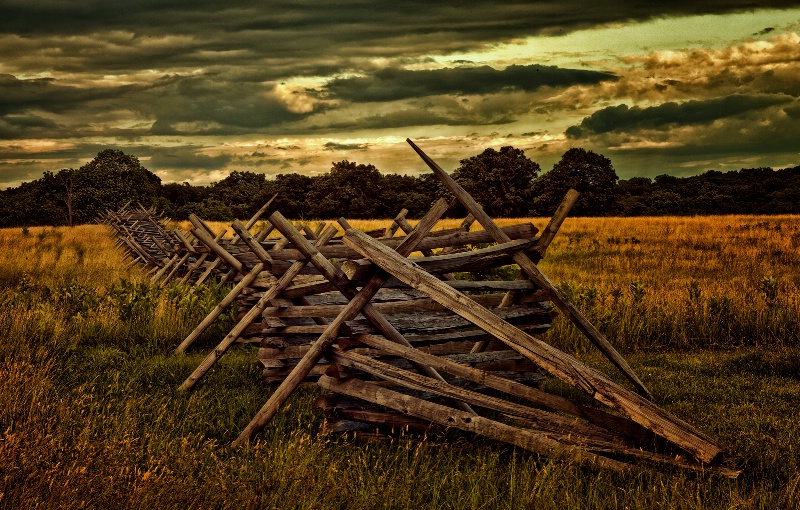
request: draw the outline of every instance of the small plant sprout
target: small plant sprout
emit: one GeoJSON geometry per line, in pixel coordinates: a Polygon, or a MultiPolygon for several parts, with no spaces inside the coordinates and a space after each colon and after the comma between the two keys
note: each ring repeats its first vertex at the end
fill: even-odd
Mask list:
{"type": "Polygon", "coordinates": [[[779,287],[777,278],[770,276],[764,276],[758,283],[758,287],[761,292],[768,307],[774,307],[777,301],[779,287]]]}
{"type": "Polygon", "coordinates": [[[646,293],[645,287],[640,281],[635,280],[630,282],[629,289],[633,303],[640,303],[646,293]]]}

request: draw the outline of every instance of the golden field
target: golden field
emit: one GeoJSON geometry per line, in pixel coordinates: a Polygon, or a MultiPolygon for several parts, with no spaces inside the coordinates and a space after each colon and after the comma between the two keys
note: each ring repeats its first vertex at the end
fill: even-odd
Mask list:
{"type": "MultiPolygon", "coordinates": [[[[150,286],[142,270],[128,267],[106,227],[1,229],[0,238],[0,508],[54,508],[688,508],[800,508],[800,354],[800,216],[723,216],[719,217],[568,218],[539,266],[611,340],[650,389],[656,403],[714,437],[728,452],[726,466],[744,471],[737,481],[642,464],[627,474],[596,471],[533,455],[489,441],[460,437],[399,438],[392,443],[363,445],[342,437],[319,437],[320,416],[311,406],[319,391],[310,389],[295,395],[248,448],[228,446],[272,391],[260,383],[253,346],[239,346],[226,355],[192,393],[176,392],[177,387],[233,324],[229,312],[183,356],[172,351],[224,294],[226,289],[213,285],[194,290],[176,285],[150,286]]],[[[592,346],[559,318],[546,339],[598,368],[608,368],[592,346]]],[[[389,221],[350,222],[364,231],[387,226],[389,221]]],[[[501,225],[529,221],[543,229],[547,219],[502,219],[501,225]]],[[[455,227],[459,220],[445,220],[439,228],[455,227]]],[[[495,276],[514,277],[513,267],[495,276]]]]}

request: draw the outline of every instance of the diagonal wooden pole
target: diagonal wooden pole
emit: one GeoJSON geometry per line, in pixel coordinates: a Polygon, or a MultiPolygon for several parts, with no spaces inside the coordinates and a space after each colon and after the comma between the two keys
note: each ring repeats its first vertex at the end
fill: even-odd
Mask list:
{"type": "MultiPolygon", "coordinates": [[[[513,257],[515,261],[533,282],[550,293],[550,299],[573,323],[631,382],[638,391],[651,398],[650,392],[621,355],[614,348],[597,328],[586,319],[583,315],[555,285],[541,272],[533,261],[525,254],[521,252],[516,252],[513,257]]],[[[503,243],[511,240],[494,222],[483,209],[456,181],[409,139],[407,141],[439,178],[461,203],[494,238],[498,242],[503,243]]]]}
{"type": "MultiPolygon", "coordinates": [[[[357,293],[347,287],[348,280],[345,274],[335,268],[319,251],[310,249],[308,241],[298,233],[290,223],[278,213],[274,213],[270,218],[271,223],[287,237],[323,274],[330,281],[335,284],[350,301],[327,327],[287,377],[279,386],[236,439],[233,444],[240,445],[245,443],[271,420],[281,406],[307,376],[336,338],[345,322],[362,312],[387,337],[407,342],[382,315],[377,312],[369,303],[371,299],[383,285],[389,276],[381,272],[372,277],[357,293]]],[[[394,253],[402,257],[408,256],[433,227],[448,207],[447,202],[440,199],[419,223],[416,230],[405,238],[394,253]]],[[[434,369],[428,369],[428,373],[441,377],[434,369]]]]}
{"type": "MultiPolygon", "coordinates": [[[[250,229],[268,209],[277,196],[275,193],[247,222],[245,228],[250,229]]],[[[207,224],[193,213],[189,218],[192,223],[197,229],[204,230],[213,238],[214,233],[207,224]]],[[[194,286],[199,285],[203,281],[226,260],[218,257],[209,267],[203,275],[194,286]]],[[[237,267],[232,266],[232,268],[223,278],[222,284],[228,282],[239,271],[237,267]]],[[[239,240],[239,236],[234,236],[231,241],[231,245],[235,245],[239,240]]]]}
{"type": "Polygon", "coordinates": [[[704,462],[710,463],[719,459],[723,450],[709,438],[678,418],[668,413],[634,392],[616,383],[600,372],[589,367],[574,358],[539,339],[520,330],[469,298],[418,267],[411,261],[401,256],[355,229],[349,229],[344,236],[343,241],[382,268],[405,283],[424,293],[447,308],[471,322],[565,382],[584,391],[597,400],[623,413],[639,424],[683,448],[704,462]]]}
{"type": "Polygon", "coordinates": [[[264,263],[257,263],[250,271],[223,299],[187,337],[175,350],[175,353],[183,353],[225,310],[258,276],[264,269],[264,263]]]}
{"type": "MultiPolygon", "coordinates": [[[[275,298],[287,287],[306,265],[308,261],[295,261],[284,274],[258,301],[220,343],[203,361],[178,389],[187,390],[193,387],[203,376],[224,354],[227,350],[239,337],[249,325],[259,317],[269,301],[275,298]]],[[[316,245],[321,246],[327,243],[337,233],[337,229],[331,226],[317,240],[316,245]]]]}
{"type": "Polygon", "coordinates": [[[501,392],[515,396],[552,410],[582,418],[594,424],[620,434],[624,434],[637,440],[650,440],[654,437],[650,431],[627,418],[608,413],[599,409],[574,403],[565,397],[554,395],[512,380],[501,377],[490,372],[475,368],[410,347],[406,347],[389,341],[375,335],[357,334],[354,339],[368,346],[387,354],[400,357],[436,368],[438,370],[501,392]]]}
{"type": "MultiPolygon", "coordinates": [[[[547,249],[557,233],[572,207],[577,200],[579,194],[576,190],[570,189],[567,193],[548,223],[544,231],[540,236],[536,246],[537,256],[532,259],[535,264],[543,258],[547,249]]],[[[511,306],[514,304],[519,294],[519,291],[509,291],[504,295],[503,299],[499,305],[500,308],[511,306]]],[[[471,351],[472,353],[483,352],[491,342],[485,340],[476,343],[471,351]]],[[[528,275],[524,271],[520,271],[516,279],[519,280],[528,280],[528,275]]]]}
{"type": "Polygon", "coordinates": [[[272,261],[270,256],[259,243],[258,239],[253,237],[246,226],[235,220],[232,226],[234,230],[237,234],[259,258],[261,262],[255,265],[242,279],[190,334],[175,350],[176,353],[184,352],[224,311],[258,276],[265,268],[268,269],[272,261]]]}

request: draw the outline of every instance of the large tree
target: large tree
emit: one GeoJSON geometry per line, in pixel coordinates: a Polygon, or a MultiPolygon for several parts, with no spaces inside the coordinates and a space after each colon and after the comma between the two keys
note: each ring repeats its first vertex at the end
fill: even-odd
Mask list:
{"type": "Polygon", "coordinates": [[[581,191],[581,195],[570,214],[581,216],[605,216],[617,213],[617,196],[615,188],[618,177],[609,159],[600,154],[580,148],[573,148],[565,152],[560,161],[554,165],[553,169],[536,180],[533,184],[534,204],[537,214],[547,216],[552,215],[567,191],[571,188],[581,191]]]}
{"type": "Polygon", "coordinates": [[[388,215],[385,201],[382,176],[375,166],[360,164],[345,160],[333,164],[329,174],[314,179],[312,188],[307,197],[310,217],[322,219],[333,219],[345,215],[355,218],[383,218],[388,215]]]}
{"type": "Polygon", "coordinates": [[[272,190],[273,184],[268,182],[264,174],[245,171],[233,171],[224,179],[211,185],[210,198],[228,207],[235,218],[249,218],[264,204],[265,198],[272,190]]]}
{"type": "MultiPolygon", "coordinates": [[[[108,149],[100,152],[94,159],[71,174],[70,191],[74,223],[84,223],[93,221],[99,214],[107,209],[116,210],[127,202],[139,203],[148,207],[161,192],[161,179],[142,166],[137,158],[117,150],[108,149]]],[[[67,186],[62,184],[65,198],[68,194],[67,186]]]]}
{"type": "Polygon", "coordinates": [[[116,150],[107,149],[100,152],[94,159],[77,170],[63,169],[56,174],[48,171],[39,179],[5,191],[0,202],[0,212],[4,213],[0,219],[0,226],[35,225],[70,225],[91,222],[107,209],[117,210],[126,202],[140,203],[149,207],[159,197],[161,190],[160,179],[140,164],[137,158],[116,150]]]}
{"type": "Polygon", "coordinates": [[[478,201],[489,215],[500,217],[513,217],[528,216],[532,212],[530,187],[540,170],[539,165],[527,158],[522,150],[506,145],[498,151],[490,148],[478,155],[461,161],[459,167],[453,174],[453,178],[478,201]]]}

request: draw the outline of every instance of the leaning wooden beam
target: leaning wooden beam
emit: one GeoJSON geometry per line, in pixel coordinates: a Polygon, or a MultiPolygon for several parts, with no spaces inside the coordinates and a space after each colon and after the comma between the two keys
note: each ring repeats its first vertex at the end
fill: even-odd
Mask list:
{"type": "Polygon", "coordinates": [[[274,226],[270,224],[267,224],[264,229],[259,232],[256,237],[256,239],[259,243],[263,242],[274,229],[274,226]]]}
{"type": "Polygon", "coordinates": [[[203,263],[208,256],[208,253],[203,253],[187,268],[187,272],[179,282],[180,285],[187,282],[193,278],[194,274],[203,263]]]}
{"type": "MultiPolygon", "coordinates": [[[[250,234],[249,229],[268,206],[272,200],[271,200],[249,221],[247,225],[242,225],[237,219],[233,223],[239,225],[239,229],[233,228],[236,233],[231,242],[232,247],[242,241],[243,232],[252,239],[254,237],[250,234]]],[[[235,269],[232,269],[222,278],[221,283],[226,283],[234,279],[237,273],[235,269]]],[[[266,260],[262,260],[266,267],[270,267],[272,260],[268,255],[266,260]]]]}
{"type": "MultiPolygon", "coordinates": [[[[551,218],[546,227],[544,232],[539,238],[535,248],[536,253],[530,256],[534,263],[538,263],[544,256],[548,247],[556,235],[572,207],[577,200],[579,194],[575,189],[570,189],[560,203],[555,213],[551,218]]],[[[514,304],[520,294],[515,291],[508,291],[499,306],[504,307],[510,306],[514,304]]],[[[475,353],[482,352],[492,343],[488,341],[480,341],[475,344],[471,352],[475,353]]],[[[519,280],[526,280],[530,277],[524,271],[520,271],[516,279],[519,280]]]]}
{"type": "Polygon", "coordinates": [[[376,335],[362,334],[356,335],[354,339],[363,344],[389,354],[428,365],[440,371],[526,400],[540,406],[587,420],[592,423],[640,441],[652,440],[653,436],[651,432],[630,419],[617,416],[604,411],[573,403],[568,399],[495,375],[490,372],[467,366],[444,358],[390,342],[376,335]]]}
{"type": "Polygon", "coordinates": [[[245,223],[245,228],[249,230],[260,218],[269,208],[273,201],[277,198],[278,194],[276,193],[245,223]]]}
{"type": "MultiPolygon", "coordinates": [[[[395,317],[391,323],[397,330],[412,331],[435,331],[471,327],[471,322],[457,315],[449,314],[435,314],[416,317],[412,314],[402,317],[395,317]]],[[[552,317],[550,304],[539,304],[535,306],[508,307],[495,310],[496,314],[502,319],[519,324],[519,328],[525,330],[529,328],[540,330],[542,325],[549,325],[552,317]]],[[[318,335],[324,333],[325,326],[315,325],[281,325],[277,327],[263,327],[262,334],[270,336],[281,336],[301,334],[314,334],[318,335]]],[[[371,332],[376,329],[367,322],[356,320],[346,322],[352,333],[371,332]]],[[[377,304],[370,304],[376,314],[378,309],[377,304]]],[[[349,305],[343,305],[339,314],[346,310],[349,305]]],[[[389,302],[383,305],[391,305],[389,302]]]]}
{"type": "Polygon", "coordinates": [[[215,236],[215,233],[206,222],[194,214],[190,214],[189,217],[190,222],[194,225],[195,229],[201,230],[210,236],[215,236]]]}
{"type": "Polygon", "coordinates": [[[229,266],[241,274],[247,274],[241,262],[234,257],[231,253],[226,250],[215,241],[214,238],[196,224],[196,228],[192,230],[192,233],[216,255],[229,266]]]}
{"type": "MultiPolygon", "coordinates": [[[[600,331],[595,328],[556,286],[542,273],[531,259],[523,253],[517,252],[514,256],[514,260],[527,275],[538,285],[551,293],[551,300],[573,323],[631,382],[642,394],[650,396],[650,393],[626,361],[614,348],[600,331]]],[[[449,175],[408,138],[408,142],[445,185],[457,198],[461,203],[492,236],[496,242],[503,243],[511,240],[494,222],[474,199],[449,175]]]]}
{"type": "MultiPolygon", "coordinates": [[[[471,228],[475,221],[474,217],[470,212],[465,218],[457,228],[457,230],[461,230],[465,232],[469,232],[471,228]]],[[[461,247],[453,245],[444,248],[438,253],[441,255],[445,255],[457,251],[461,247]]]]}
{"type": "MultiPolygon", "coordinates": [[[[430,211],[421,219],[416,228],[395,249],[395,253],[405,257],[413,253],[441,216],[446,210],[449,204],[443,199],[439,199],[432,207],[430,211]]],[[[370,297],[360,308],[361,313],[388,339],[401,345],[411,347],[410,342],[380,313],[369,303],[370,297]]],[[[362,294],[374,296],[389,279],[389,275],[377,269],[371,279],[364,284],[360,292],[354,295],[349,288],[340,289],[346,296],[351,298],[351,303],[362,298],[362,294]]],[[[443,378],[435,369],[422,365],[414,364],[415,368],[434,379],[444,382],[443,378]]],[[[459,400],[454,403],[463,411],[473,414],[476,412],[466,403],[459,400]]],[[[343,217],[337,220],[345,230],[352,228],[343,217]]],[[[333,268],[328,261],[327,266],[333,268]]],[[[326,271],[326,276],[331,272],[326,271]]]]}
{"type": "MultiPolygon", "coordinates": [[[[268,209],[277,196],[275,193],[249,220],[246,225],[246,229],[250,229],[268,209]]],[[[208,231],[209,234],[213,235],[213,231],[201,220],[194,215],[190,215],[189,219],[196,228],[202,228],[208,231]]],[[[215,270],[221,265],[223,261],[230,264],[230,259],[224,257],[220,257],[212,263],[201,281],[209,274],[215,270]]],[[[232,269],[222,278],[222,283],[226,283],[232,279],[237,273],[242,273],[236,265],[231,265],[232,269]]],[[[239,240],[239,236],[234,236],[231,241],[231,245],[235,245],[239,240]]]]}
{"type": "Polygon", "coordinates": [[[718,460],[723,450],[709,438],[678,418],[661,409],[643,397],[612,381],[608,377],[544,342],[520,330],[431,275],[424,272],[407,259],[354,229],[348,229],[344,238],[346,243],[402,281],[419,290],[527,357],[558,378],[584,391],[599,401],[616,409],[646,428],[674,443],[707,463],[718,460]]]}
{"type": "MultiPolygon", "coordinates": [[[[417,245],[417,251],[424,249],[434,249],[471,244],[478,244],[496,242],[491,234],[483,230],[468,232],[461,229],[450,229],[432,232],[417,245]]],[[[502,227],[503,232],[512,240],[534,238],[538,233],[538,229],[530,222],[502,227]]],[[[332,245],[324,247],[319,250],[326,258],[353,258],[359,255],[348,247],[343,245],[332,245]]],[[[269,251],[274,260],[287,260],[292,261],[304,259],[304,255],[297,249],[288,249],[280,248],[277,244],[269,251]]],[[[396,237],[394,238],[383,238],[379,240],[387,246],[396,249],[403,241],[405,237],[396,237]]]]}
{"type": "MultiPolygon", "coordinates": [[[[194,283],[194,288],[196,288],[204,282],[215,271],[218,266],[219,260],[215,260],[208,264],[206,268],[194,283]]],[[[198,268],[202,267],[211,252],[207,252],[202,254],[196,265],[198,268]]],[[[214,242],[220,241],[224,236],[227,230],[228,229],[223,229],[214,238],[214,242]]]]}
{"type": "Polygon", "coordinates": [[[170,281],[180,268],[187,262],[191,255],[192,254],[188,252],[183,255],[180,261],[178,261],[170,272],[164,278],[164,282],[170,281]]]}
{"type": "MultiPolygon", "coordinates": [[[[302,261],[297,261],[290,270],[285,273],[272,288],[261,297],[258,301],[220,343],[201,363],[179,388],[181,390],[187,390],[193,387],[203,376],[224,354],[248,326],[259,317],[270,300],[279,296],[282,291],[291,283],[294,278],[308,262],[302,261]]],[[[337,232],[336,228],[332,226],[320,236],[316,243],[321,246],[328,242],[337,232]]]]}
{"type": "Polygon", "coordinates": [[[182,353],[208,328],[241,293],[245,289],[255,280],[264,268],[264,263],[257,263],[250,271],[223,299],[191,333],[183,341],[175,350],[176,353],[182,353]]]}
{"type": "Polygon", "coordinates": [[[171,269],[173,265],[177,263],[179,259],[179,254],[174,254],[167,262],[164,266],[162,266],[159,270],[153,277],[151,280],[151,284],[155,284],[165,273],[167,271],[171,269]]]}
{"type": "Polygon", "coordinates": [[[196,251],[193,245],[188,241],[186,237],[180,229],[176,229],[175,232],[176,236],[187,251],[187,252],[194,253],[196,251]]]}
{"type": "MultiPolygon", "coordinates": [[[[494,245],[483,249],[442,255],[434,255],[423,257],[411,257],[410,259],[429,273],[437,275],[462,271],[478,271],[513,263],[513,254],[518,251],[533,251],[537,241],[535,238],[526,240],[522,239],[494,245]]],[[[359,282],[364,280],[365,276],[374,270],[374,265],[369,260],[360,259],[344,261],[341,267],[351,280],[359,282]]]]}
{"type": "MultiPolygon", "coordinates": [[[[410,234],[413,229],[412,225],[403,217],[396,220],[400,225],[402,229],[406,234],[410,234]]],[[[453,275],[448,272],[444,272],[446,273],[442,273],[440,277],[444,280],[453,281],[456,279],[453,275]]],[[[424,249],[420,252],[426,257],[430,257],[435,255],[432,249],[424,249]]]]}
{"type": "MultiPolygon", "coordinates": [[[[316,265],[329,281],[341,286],[340,290],[351,301],[328,326],[296,366],[257,413],[236,439],[234,445],[246,443],[257,432],[275,415],[280,407],[308,375],[339,334],[340,329],[345,322],[352,319],[361,311],[383,333],[394,340],[410,345],[383,316],[373,310],[369,302],[386,280],[385,273],[378,273],[364,285],[357,294],[347,287],[348,279],[343,273],[335,271],[331,263],[318,251],[310,249],[307,243],[277,211],[270,218],[271,222],[300,249],[304,251],[306,258],[316,265]]],[[[418,243],[431,230],[448,206],[446,201],[439,199],[420,222],[412,235],[407,236],[402,244],[394,252],[401,258],[414,251],[418,243]]],[[[440,377],[437,372],[427,368],[427,373],[440,377]]]]}
{"type": "MultiPolygon", "coordinates": [[[[538,289],[532,282],[526,281],[485,281],[458,280],[445,282],[450,286],[463,292],[471,291],[482,292],[518,290],[523,291],[534,291],[538,289]]],[[[284,296],[288,298],[317,294],[325,292],[336,291],[337,287],[329,281],[316,281],[318,282],[302,283],[288,287],[284,292],[284,296]]],[[[392,277],[384,286],[384,288],[411,288],[407,285],[392,277]]],[[[271,286],[271,279],[269,284],[262,282],[257,279],[253,284],[254,288],[264,289],[271,286]]]]}
{"type": "MultiPolygon", "coordinates": [[[[290,238],[283,233],[283,237],[276,242],[271,251],[276,252],[284,249],[290,242],[290,238]]],[[[302,230],[302,223],[298,223],[292,226],[297,231],[302,230]]],[[[302,257],[294,257],[289,260],[300,260],[302,257]]]]}
{"type": "MultiPolygon", "coordinates": [[[[579,197],[579,193],[575,189],[570,189],[565,196],[539,238],[535,248],[537,253],[535,257],[531,257],[534,262],[536,262],[544,257],[547,249],[557,234],[563,222],[579,197]]],[[[500,306],[510,306],[514,301],[517,296],[517,292],[511,291],[506,294],[500,306]]],[[[516,279],[528,279],[527,273],[522,270],[516,279]]]]}
{"type": "Polygon", "coordinates": [[[466,402],[474,406],[481,407],[508,415],[526,419],[534,423],[537,429],[565,436],[572,435],[580,435],[587,441],[591,438],[599,439],[606,443],[616,442],[618,446],[625,444],[625,438],[602,427],[578,421],[553,413],[511,402],[499,398],[456,386],[427,377],[357,353],[343,351],[334,347],[331,361],[345,367],[355,369],[412,390],[428,392],[466,402]]]}
{"type": "Polygon", "coordinates": [[[248,227],[237,220],[232,223],[232,227],[241,241],[243,241],[248,247],[258,258],[262,263],[269,267],[273,264],[273,259],[258,241],[249,231],[248,227]]]}
{"type": "MultiPolygon", "coordinates": [[[[668,455],[657,454],[633,447],[622,437],[601,426],[587,425],[559,415],[535,409],[430,379],[420,375],[354,352],[344,352],[335,348],[332,361],[344,367],[359,370],[411,390],[423,391],[461,400],[502,413],[508,416],[520,418],[538,431],[567,445],[576,445],[595,453],[623,455],[693,469],[703,469],[700,465],[678,460],[668,455]]],[[[715,470],[725,475],[734,477],[739,473],[722,470],[715,470]]]]}
{"type": "Polygon", "coordinates": [[[317,384],[325,389],[358,398],[399,411],[405,414],[426,420],[447,427],[451,427],[478,434],[497,440],[509,443],[532,452],[550,456],[567,454],[575,461],[583,465],[594,466],[618,470],[624,470],[630,468],[627,464],[588,452],[582,448],[566,446],[550,438],[543,432],[515,427],[407,395],[356,379],[339,380],[326,376],[321,376],[317,384]]]}
{"type": "Polygon", "coordinates": [[[184,352],[223,312],[245,289],[249,287],[271,260],[269,256],[250,234],[246,227],[236,220],[233,225],[233,228],[248,245],[255,249],[260,249],[264,252],[259,254],[262,261],[255,265],[250,271],[223,299],[174,351],[177,353],[184,352]]]}
{"type": "Polygon", "coordinates": [[[404,220],[409,211],[407,209],[403,208],[394,219],[390,226],[385,230],[383,238],[392,238],[396,232],[400,227],[399,223],[401,219],[404,220]]]}
{"type": "MultiPolygon", "coordinates": [[[[267,307],[262,314],[266,316],[287,318],[292,317],[300,318],[307,317],[335,317],[343,310],[346,305],[301,305],[286,307],[267,307]]],[[[381,303],[371,303],[375,310],[383,314],[391,314],[447,310],[443,306],[430,299],[423,298],[410,300],[396,301],[381,303]]],[[[498,306],[503,296],[499,294],[470,296],[477,302],[485,306],[498,306]]]]}

